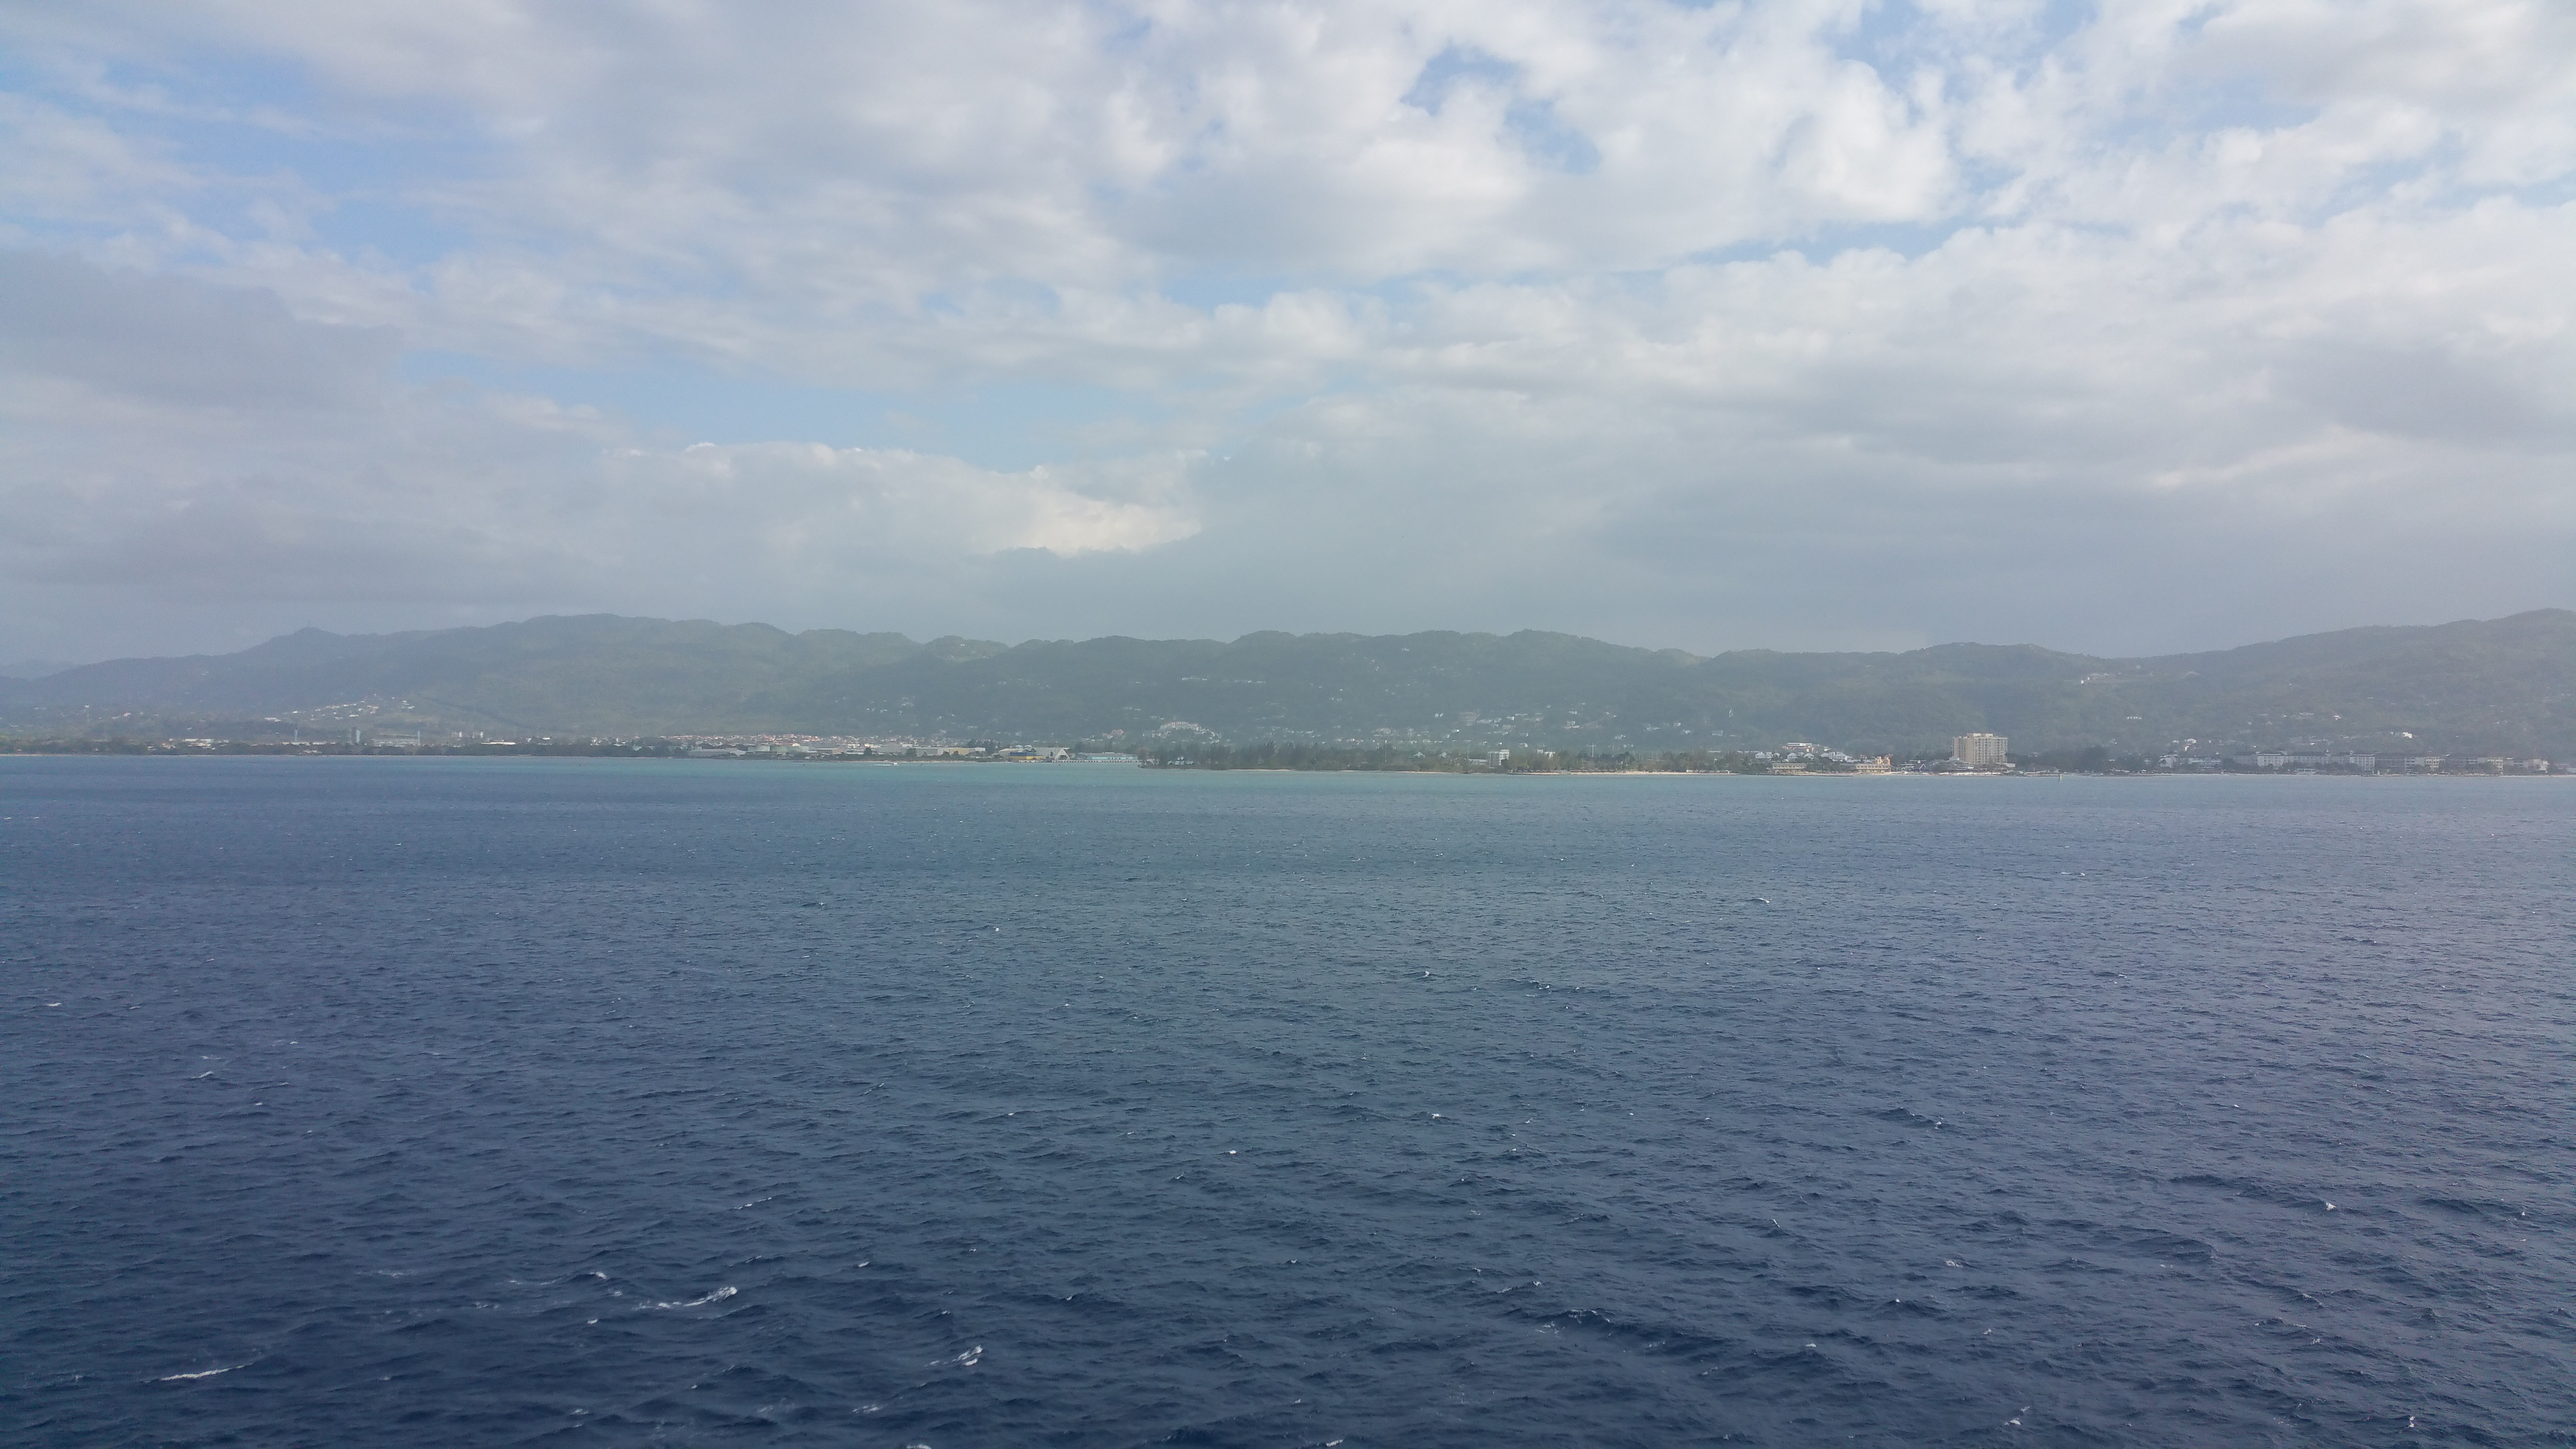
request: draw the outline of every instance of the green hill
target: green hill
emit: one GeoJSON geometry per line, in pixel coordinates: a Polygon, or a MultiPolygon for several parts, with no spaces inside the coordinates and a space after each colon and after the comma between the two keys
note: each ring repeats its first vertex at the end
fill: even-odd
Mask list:
{"type": "Polygon", "coordinates": [[[2549,609],[2491,621],[2338,631],[2201,654],[2118,660],[2019,646],[1956,644],[1899,653],[1732,652],[1706,658],[1556,634],[1250,635],[1233,641],[1108,638],[1006,645],[953,638],[922,644],[897,635],[591,616],[372,637],[302,631],[233,655],[113,661],[30,679],[0,679],[0,727],[18,735],[278,734],[349,726],[570,736],[758,732],[1035,740],[1088,738],[1574,744],[1660,749],[1762,747],[1793,738],[1867,752],[1937,749],[1953,734],[1980,729],[2009,734],[2017,752],[2102,746],[2153,753],[2188,738],[2208,749],[2294,746],[2576,757],[2576,612],[2549,609]]]}

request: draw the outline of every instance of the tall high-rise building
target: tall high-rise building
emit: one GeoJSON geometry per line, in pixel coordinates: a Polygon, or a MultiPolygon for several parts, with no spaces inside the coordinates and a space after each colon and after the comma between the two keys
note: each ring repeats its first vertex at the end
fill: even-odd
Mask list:
{"type": "Polygon", "coordinates": [[[2004,735],[1979,732],[1954,737],[1954,759],[1974,768],[2000,768],[2007,763],[2007,739],[2004,735]]]}

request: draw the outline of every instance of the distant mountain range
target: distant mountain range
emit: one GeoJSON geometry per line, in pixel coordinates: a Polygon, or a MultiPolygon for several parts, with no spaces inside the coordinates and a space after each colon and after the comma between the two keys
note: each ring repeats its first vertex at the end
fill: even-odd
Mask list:
{"type": "Polygon", "coordinates": [[[1868,753],[1938,749],[1954,734],[1983,729],[2010,735],[2016,752],[2096,746],[2153,754],[2189,738],[2203,751],[2249,746],[2576,757],[2576,611],[2540,610],[2491,621],[2344,630],[2207,653],[2120,660],[2018,646],[1953,644],[1899,653],[1731,652],[1710,657],[1625,647],[1563,634],[1251,635],[1232,641],[1114,638],[1005,645],[950,637],[921,644],[900,635],[600,616],[552,617],[496,626],[358,637],[307,629],[232,655],[120,660],[0,682],[0,732],[18,735],[273,737],[351,727],[583,737],[764,732],[1068,742],[1082,738],[1566,744],[1647,749],[1758,748],[1796,739],[1868,753]]]}

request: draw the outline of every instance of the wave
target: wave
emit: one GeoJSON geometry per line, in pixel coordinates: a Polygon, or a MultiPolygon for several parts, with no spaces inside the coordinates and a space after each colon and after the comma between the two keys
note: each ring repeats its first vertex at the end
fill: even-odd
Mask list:
{"type": "Polygon", "coordinates": [[[698,1307],[725,1300],[736,1295],[739,1290],[733,1286],[723,1286],[696,1300],[659,1302],[643,1306],[651,1309],[662,1310],[698,1307]]]}

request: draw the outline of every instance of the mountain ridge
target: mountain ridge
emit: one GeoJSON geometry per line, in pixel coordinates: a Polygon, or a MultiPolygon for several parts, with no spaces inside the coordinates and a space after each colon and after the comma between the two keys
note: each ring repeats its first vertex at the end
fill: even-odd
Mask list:
{"type": "Polygon", "coordinates": [[[1247,634],[1233,640],[1107,637],[1004,644],[952,635],[921,643],[899,634],[588,614],[373,636],[302,629],[233,654],[105,661],[32,679],[0,679],[0,732],[146,736],[265,725],[618,736],[757,732],[1000,739],[1193,737],[1314,742],[1391,740],[1645,748],[1758,748],[1792,738],[1872,752],[1937,749],[1953,734],[1989,728],[2030,749],[2313,746],[2394,751],[2576,754],[2576,611],[2543,608],[2494,620],[2356,628],[2186,654],[2105,658],[2018,644],[1952,643],[1905,651],[1799,653],[1752,649],[1709,655],[1619,645],[1563,633],[1247,634]]]}

